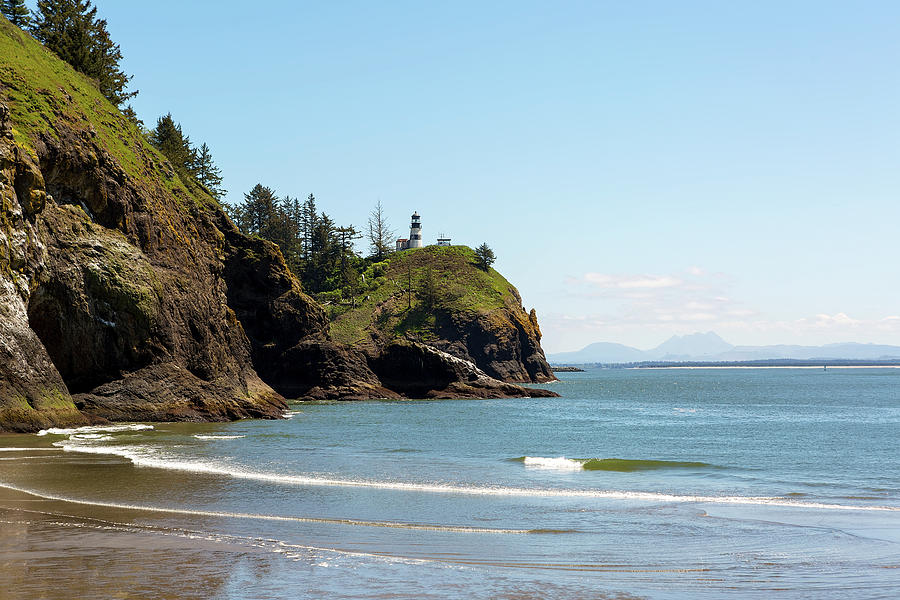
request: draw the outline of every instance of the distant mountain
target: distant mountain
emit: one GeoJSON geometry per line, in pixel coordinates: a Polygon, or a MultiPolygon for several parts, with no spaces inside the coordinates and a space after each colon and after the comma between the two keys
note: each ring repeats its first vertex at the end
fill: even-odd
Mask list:
{"type": "Polygon", "coordinates": [[[548,361],[552,363],[570,364],[605,363],[638,362],[646,359],[644,351],[617,343],[598,342],[587,346],[581,350],[573,352],[566,352],[547,355],[548,361]]]}
{"type": "Polygon", "coordinates": [[[646,352],[652,360],[662,359],[669,360],[681,360],[712,356],[731,351],[734,347],[715,333],[711,331],[706,333],[697,333],[681,336],[676,335],[654,349],[646,352]]]}
{"type": "Polygon", "coordinates": [[[803,346],[785,345],[763,346],[739,346],[730,351],[718,355],[714,360],[753,360],[777,358],[798,359],[859,359],[863,360],[894,359],[900,358],[900,346],[853,343],[840,343],[821,346],[803,346]]]}
{"type": "Polygon", "coordinates": [[[617,343],[594,343],[578,351],[550,354],[546,357],[552,364],[564,364],[623,363],[662,360],[669,361],[741,361],[779,359],[798,359],[873,360],[900,359],[900,346],[854,343],[839,343],[820,346],[780,345],[762,346],[733,346],[713,332],[707,332],[673,337],[655,348],[645,351],[617,343]]]}

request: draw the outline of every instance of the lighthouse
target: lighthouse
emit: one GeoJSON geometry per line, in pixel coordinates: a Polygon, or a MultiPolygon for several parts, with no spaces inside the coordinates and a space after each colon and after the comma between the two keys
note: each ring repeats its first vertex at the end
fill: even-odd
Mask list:
{"type": "Polygon", "coordinates": [[[423,246],[422,241],[420,215],[415,211],[411,217],[410,233],[407,247],[411,249],[414,248],[422,248],[423,246]]]}

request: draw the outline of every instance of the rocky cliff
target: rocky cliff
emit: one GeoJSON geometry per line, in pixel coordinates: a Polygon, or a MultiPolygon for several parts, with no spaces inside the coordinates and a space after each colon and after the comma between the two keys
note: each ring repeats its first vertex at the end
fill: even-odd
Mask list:
{"type": "Polygon", "coordinates": [[[140,131],[103,98],[90,81],[76,73],[19,30],[0,19],[0,225],[0,353],[0,429],[21,430],[102,419],[207,420],[278,416],[286,404],[253,370],[250,342],[229,303],[223,274],[229,249],[224,232],[233,229],[204,190],[187,188],[158,153],[148,145],[140,131]]]}
{"type": "Polygon", "coordinates": [[[81,424],[101,420],[214,420],[279,416],[285,407],[284,397],[357,399],[415,394],[448,397],[547,395],[499,382],[490,375],[534,381],[543,379],[542,360],[530,359],[540,347],[527,334],[536,330],[536,320],[517,318],[513,327],[525,341],[508,344],[512,337],[480,338],[476,327],[460,343],[474,351],[482,340],[491,347],[487,373],[458,363],[438,350],[411,343],[366,351],[331,340],[326,312],[301,290],[275,245],[240,234],[205,189],[180,179],[166,160],[148,143],[140,130],[102,97],[92,82],[74,71],[17,28],[0,17],[0,431],[32,431],[49,426],[81,424]],[[420,380],[432,381],[428,386],[406,384],[420,380]]]}

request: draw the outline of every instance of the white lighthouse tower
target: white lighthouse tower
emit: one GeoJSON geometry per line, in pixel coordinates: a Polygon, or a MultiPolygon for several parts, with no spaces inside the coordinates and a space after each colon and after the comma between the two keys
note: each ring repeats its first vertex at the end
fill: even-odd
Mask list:
{"type": "Polygon", "coordinates": [[[408,248],[421,248],[423,247],[421,231],[421,226],[420,217],[417,212],[414,212],[411,217],[410,234],[408,244],[408,248]]]}

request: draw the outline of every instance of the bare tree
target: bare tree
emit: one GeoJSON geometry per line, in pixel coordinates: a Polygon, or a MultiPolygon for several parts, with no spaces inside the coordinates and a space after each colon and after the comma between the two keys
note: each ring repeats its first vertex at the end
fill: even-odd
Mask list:
{"type": "Polygon", "coordinates": [[[380,261],[394,250],[393,244],[395,233],[390,227],[388,222],[384,214],[383,206],[380,199],[370,214],[368,221],[368,232],[367,236],[370,243],[370,248],[372,255],[380,261]]]}

